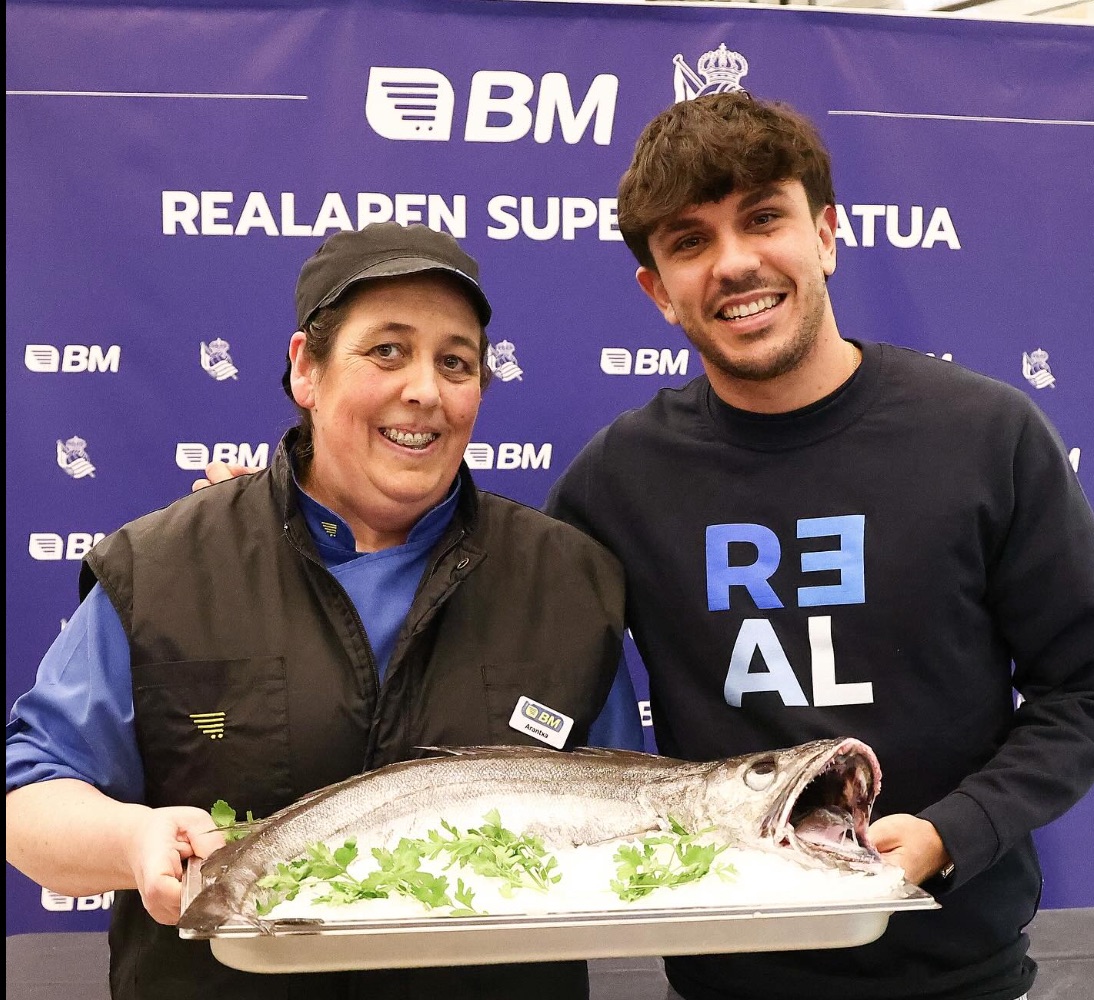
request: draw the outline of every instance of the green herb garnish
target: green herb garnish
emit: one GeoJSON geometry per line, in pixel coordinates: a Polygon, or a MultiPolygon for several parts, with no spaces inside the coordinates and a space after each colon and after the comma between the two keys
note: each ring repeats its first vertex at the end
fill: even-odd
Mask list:
{"type": "Polygon", "coordinates": [[[499,893],[510,899],[517,888],[529,888],[544,892],[561,878],[555,856],[548,855],[540,838],[530,834],[516,834],[502,826],[499,811],[493,809],[484,816],[484,825],[463,832],[442,820],[443,832],[430,830],[422,843],[424,855],[432,859],[446,853],[449,858],[446,869],[456,865],[470,867],[476,874],[503,880],[499,893]]]}
{"type": "Polygon", "coordinates": [[[257,885],[268,893],[255,904],[260,916],[265,916],[280,902],[295,899],[302,887],[326,883],[326,891],[314,899],[315,903],[344,905],[368,899],[387,898],[393,894],[416,899],[428,908],[453,907],[453,915],[476,914],[472,902],[473,893],[460,882],[455,893],[459,908],[448,895],[448,878],[420,870],[421,843],[403,838],[394,850],[373,849],[372,854],[379,866],[360,880],[349,873],[349,866],[357,859],[358,853],[355,839],[346,840],[341,848],[333,849],[322,843],[309,845],[303,857],[287,863],[279,863],[274,872],[260,879],[257,885]]]}
{"type": "MultiPolygon", "coordinates": [[[[227,802],[221,799],[216,801],[210,810],[210,814],[217,828],[224,831],[225,840],[229,842],[240,839],[248,834],[249,830],[232,830],[237,824],[236,811],[229,806],[227,802]]],[[[251,824],[255,823],[252,812],[248,809],[246,823],[251,824]]]]}
{"type": "MultiPolygon", "coordinates": [[[[486,814],[480,827],[463,831],[442,820],[442,831],[430,830],[424,840],[401,839],[394,849],[373,848],[371,853],[378,867],[357,879],[348,869],[358,858],[356,840],[347,840],[341,848],[332,849],[322,842],[308,846],[303,857],[279,864],[256,884],[267,893],[256,903],[259,916],[265,916],[280,902],[295,899],[303,887],[326,886],[313,902],[343,905],[362,900],[400,895],[416,899],[429,909],[449,907],[452,916],[480,915],[473,905],[474,892],[459,878],[451,895],[448,876],[433,874],[420,868],[423,858],[447,857],[446,870],[455,866],[468,867],[478,875],[502,880],[499,892],[508,899],[519,887],[543,891],[561,879],[555,857],[548,855],[540,838],[529,834],[518,835],[503,827],[497,809],[486,814]]],[[[218,825],[229,826],[235,821],[233,812],[221,801],[217,806],[218,825]]]]}
{"type": "MultiPolygon", "coordinates": [[[[648,895],[658,888],[672,888],[701,879],[711,871],[715,857],[729,846],[696,843],[698,837],[710,832],[713,827],[691,834],[673,818],[669,816],[670,831],[641,838],[636,846],[624,845],[617,850],[613,860],[617,863],[616,876],[610,883],[612,890],[626,903],[648,895]],[[658,849],[666,846],[671,848],[666,859],[666,851],[658,849]]],[[[737,873],[732,865],[713,866],[715,871],[721,878],[734,878],[737,873]]]]}

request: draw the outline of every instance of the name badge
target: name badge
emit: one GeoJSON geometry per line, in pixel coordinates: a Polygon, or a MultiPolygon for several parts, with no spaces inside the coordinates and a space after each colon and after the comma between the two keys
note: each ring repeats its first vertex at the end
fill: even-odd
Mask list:
{"type": "Polygon", "coordinates": [[[509,722],[510,727],[558,749],[563,749],[573,724],[573,719],[525,696],[520,696],[509,722]]]}

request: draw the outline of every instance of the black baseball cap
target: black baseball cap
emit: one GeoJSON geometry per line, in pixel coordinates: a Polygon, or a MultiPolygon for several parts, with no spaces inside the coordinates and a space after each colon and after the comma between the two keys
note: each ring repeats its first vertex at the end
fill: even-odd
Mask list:
{"type": "MultiPolygon", "coordinates": [[[[296,285],[295,300],[298,329],[303,329],[317,311],[336,302],[351,286],[362,281],[432,272],[448,273],[459,279],[483,326],[487,325],[491,317],[491,307],[479,283],[477,262],[463,250],[452,235],[435,231],[422,224],[404,226],[394,222],[372,223],[358,231],[340,231],[330,236],[303,265],[296,285]]],[[[288,365],[282,381],[286,392],[291,396],[288,365]]]]}

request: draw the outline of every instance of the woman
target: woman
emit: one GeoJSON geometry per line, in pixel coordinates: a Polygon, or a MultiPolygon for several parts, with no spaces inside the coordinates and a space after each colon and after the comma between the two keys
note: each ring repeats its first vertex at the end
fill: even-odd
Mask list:
{"type": "Polygon", "coordinates": [[[478,491],[462,461],[489,372],[484,363],[490,306],[477,280],[478,267],[450,236],[386,222],[331,236],[302,268],[296,291],[298,330],[290,338],[284,385],[300,411],[301,423],[283,438],[268,469],[200,491],[122,527],[91,550],[80,572],[83,603],[44,659],[35,686],[15,704],[8,733],[8,861],[39,883],[71,896],[121,889],[111,917],[111,987],[114,998],[283,997],[586,997],[585,963],[402,970],[272,977],[243,974],[215,962],[206,943],[180,940],[177,933],[183,861],[206,856],[222,842],[207,811],[217,798],[262,817],[315,789],[366,769],[420,755],[424,746],[535,742],[508,723],[520,698],[531,698],[571,721],[567,747],[597,739],[594,724],[608,697],[624,725],[614,739],[635,744],[640,738],[633,693],[619,670],[624,586],[615,558],[578,531],[507,499],[478,491]]]}

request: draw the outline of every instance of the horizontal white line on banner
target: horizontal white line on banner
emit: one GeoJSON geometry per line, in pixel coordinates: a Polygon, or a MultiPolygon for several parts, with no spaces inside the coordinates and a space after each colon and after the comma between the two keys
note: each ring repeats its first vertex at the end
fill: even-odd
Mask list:
{"type": "Polygon", "coordinates": [[[894,118],[921,119],[1007,123],[1063,125],[1094,126],[1094,121],[1076,120],[1060,120],[1002,117],[916,113],[904,113],[858,110],[829,110],[828,115],[881,117],[894,118]]]}
{"type": "Polygon", "coordinates": [[[307,100],[307,95],[265,94],[239,94],[144,92],[57,91],[33,90],[9,90],[5,92],[9,96],[40,96],[85,97],[139,98],[217,99],[234,100],[307,100]]]}

